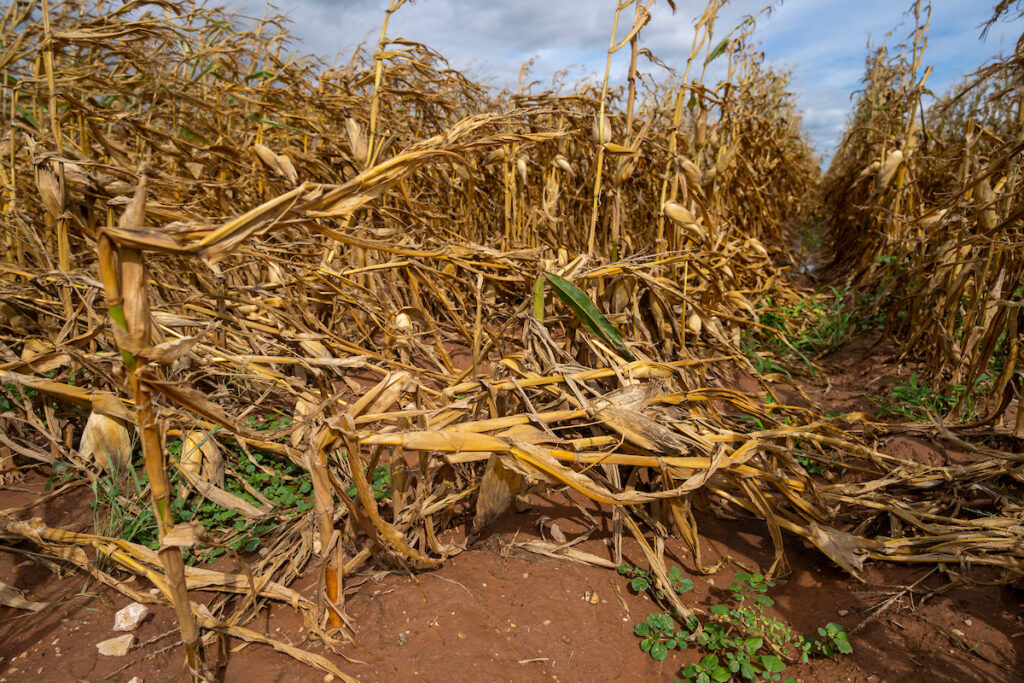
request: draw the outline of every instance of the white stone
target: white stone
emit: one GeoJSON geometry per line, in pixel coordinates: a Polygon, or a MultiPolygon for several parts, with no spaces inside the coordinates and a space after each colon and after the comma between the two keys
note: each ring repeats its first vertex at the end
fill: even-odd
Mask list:
{"type": "Polygon", "coordinates": [[[112,656],[125,656],[131,648],[135,638],[134,634],[126,634],[100,642],[96,646],[101,655],[112,656]]]}
{"type": "Polygon", "coordinates": [[[141,680],[138,676],[134,676],[126,683],[143,683],[142,678],[141,680]]]}
{"type": "Polygon", "coordinates": [[[150,612],[148,607],[140,603],[135,602],[119,610],[115,615],[115,620],[113,630],[118,631],[133,631],[137,628],[150,612]]]}

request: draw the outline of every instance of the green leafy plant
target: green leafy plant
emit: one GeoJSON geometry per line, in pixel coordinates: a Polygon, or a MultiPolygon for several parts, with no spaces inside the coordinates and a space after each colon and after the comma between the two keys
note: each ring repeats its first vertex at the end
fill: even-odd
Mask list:
{"type": "Polygon", "coordinates": [[[797,462],[810,474],[817,474],[827,469],[827,465],[820,464],[812,460],[806,456],[797,455],[796,458],[797,462]]]}
{"type": "MultiPolygon", "coordinates": [[[[618,573],[631,579],[630,584],[631,589],[638,593],[649,592],[656,600],[661,601],[664,597],[661,591],[656,588],[653,574],[647,570],[624,563],[617,568],[618,573]]],[[[693,589],[694,585],[691,579],[684,577],[678,566],[674,566],[669,569],[667,575],[672,587],[677,593],[682,594],[693,589]]]]}
{"type": "Polygon", "coordinates": [[[812,374],[816,371],[810,358],[824,355],[838,349],[855,330],[881,326],[884,321],[884,314],[880,314],[876,296],[861,295],[851,288],[840,289],[830,286],[813,295],[799,300],[794,304],[783,304],[770,297],[764,297],[758,304],[758,316],[761,328],[745,331],[741,341],[741,350],[760,374],[778,372],[791,376],[786,365],[801,361],[812,374]]]}
{"type": "Polygon", "coordinates": [[[151,507],[144,496],[146,480],[145,475],[140,479],[133,468],[129,466],[127,482],[130,486],[123,491],[119,480],[110,476],[99,477],[91,482],[93,498],[89,505],[93,513],[95,533],[142,543],[156,547],[157,528],[155,516],[151,507]]]}
{"type": "MultiPolygon", "coordinates": [[[[876,415],[881,418],[895,416],[911,421],[929,421],[932,415],[942,418],[952,412],[959,404],[962,408],[961,417],[967,421],[975,416],[977,407],[973,396],[964,385],[947,385],[944,392],[937,391],[925,382],[919,381],[915,372],[909,379],[894,385],[885,399],[869,399],[877,406],[876,415]]],[[[987,378],[982,378],[983,384],[987,378]]]]}
{"type": "Polygon", "coordinates": [[[639,623],[634,626],[634,633],[641,638],[640,648],[651,656],[653,660],[660,661],[666,659],[669,651],[676,648],[683,649],[687,648],[687,641],[688,633],[677,628],[677,622],[667,613],[651,613],[645,621],[639,623]]]}
{"type": "Polygon", "coordinates": [[[818,633],[823,639],[819,645],[821,653],[827,657],[830,657],[837,653],[842,654],[851,654],[853,650],[848,636],[839,624],[831,622],[824,627],[818,629],[818,633]]]}
{"type": "MultiPolygon", "coordinates": [[[[685,618],[676,610],[650,614],[646,620],[633,626],[642,650],[658,661],[664,660],[672,649],[685,649],[692,643],[707,653],[698,663],[685,666],[675,680],[681,683],[706,683],[736,680],[759,681],[780,681],[787,662],[807,662],[811,656],[829,656],[852,653],[848,636],[839,624],[831,623],[817,630],[820,638],[807,638],[793,631],[790,626],[766,614],[766,610],[774,605],[774,600],[766,594],[775,584],[759,573],[737,572],[729,588],[731,601],[709,607],[710,618],[703,624],[694,616],[685,618]]],[[[624,564],[618,568],[619,573],[630,580],[630,587],[635,591],[648,593],[659,605],[665,596],[656,587],[650,571],[624,564]]],[[[674,590],[680,594],[693,590],[693,581],[683,577],[679,567],[672,567],[667,574],[674,590]]]]}
{"type": "MultiPolygon", "coordinates": [[[[378,500],[389,498],[391,494],[391,487],[390,482],[391,474],[390,467],[383,465],[375,467],[371,483],[371,488],[374,494],[375,499],[378,500]]],[[[352,498],[356,498],[358,494],[354,483],[348,486],[345,494],[352,498]]]]}
{"type": "MultiPolygon", "coordinates": [[[[681,673],[687,681],[695,681],[698,683],[705,683],[718,682],[723,683],[732,679],[732,673],[725,667],[720,665],[718,656],[712,653],[706,655],[696,664],[689,664],[683,668],[681,673]]],[[[677,677],[675,680],[680,681],[677,677]]]]}
{"type": "Polygon", "coordinates": [[[0,412],[5,412],[10,410],[17,406],[21,406],[30,401],[37,395],[37,391],[29,387],[24,387],[11,383],[4,383],[4,390],[0,395],[0,412]]]}
{"type": "MultiPolygon", "coordinates": [[[[175,523],[198,521],[210,535],[221,543],[221,547],[184,549],[188,564],[213,561],[230,550],[249,552],[257,550],[266,536],[283,524],[309,511],[314,506],[311,475],[290,461],[257,450],[247,453],[233,440],[224,438],[221,442],[227,449],[228,475],[223,483],[226,491],[256,507],[268,501],[276,507],[272,513],[250,520],[233,509],[225,508],[195,493],[189,496],[176,495],[170,507],[175,523]]],[[[92,483],[94,499],[91,505],[95,516],[97,533],[125,539],[154,548],[158,547],[157,525],[151,507],[147,501],[148,479],[144,472],[139,475],[130,467],[129,485],[126,490],[113,479],[104,476],[92,483]]],[[[290,424],[291,418],[277,413],[248,417],[247,422],[250,428],[261,431],[278,430],[290,424]]],[[[171,460],[181,458],[182,443],[172,438],[165,446],[171,460]]],[[[171,477],[171,486],[180,487],[184,480],[175,470],[171,477]]],[[[375,489],[384,493],[386,481],[378,483],[375,478],[375,489]]]]}

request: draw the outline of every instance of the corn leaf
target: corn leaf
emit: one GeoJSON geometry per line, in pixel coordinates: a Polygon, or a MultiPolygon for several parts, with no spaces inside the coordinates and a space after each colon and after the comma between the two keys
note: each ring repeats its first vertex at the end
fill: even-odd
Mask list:
{"type": "Polygon", "coordinates": [[[539,321],[543,321],[544,309],[544,284],[545,280],[544,276],[538,276],[535,282],[533,291],[534,299],[533,313],[535,318],[539,321]]]}
{"type": "Polygon", "coordinates": [[[627,359],[632,360],[632,356],[625,348],[622,336],[618,331],[597,308],[591,300],[583,291],[560,276],[550,273],[545,273],[545,277],[552,285],[559,298],[571,308],[576,316],[586,327],[603,341],[620,351],[627,359]]]}
{"type": "Polygon", "coordinates": [[[705,60],[704,64],[706,65],[715,60],[725,52],[730,42],[729,38],[724,38],[718,43],[705,60]]]}

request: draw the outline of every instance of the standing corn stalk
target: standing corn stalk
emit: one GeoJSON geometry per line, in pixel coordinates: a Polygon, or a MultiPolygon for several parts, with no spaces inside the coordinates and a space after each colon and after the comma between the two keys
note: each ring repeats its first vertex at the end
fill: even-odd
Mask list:
{"type": "Polygon", "coordinates": [[[375,162],[376,158],[380,153],[380,147],[378,143],[378,120],[380,104],[380,91],[383,78],[384,59],[385,57],[384,50],[387,42],[386,35],[390,18],[407,0],[391,0],[385,14],[385,18],[382,24],[377,50],[374,55],[374,84],[369,121],[369,131],[366,146],[366,166],[372,166],[375,162]]]}
{"type": "MultiPolygon", "coordinates": [[[[98,236],[98,255],[100,276],[106,293],[114,337],[120,352],[136,408],[136,417],[161,545],[158,554],[164,569],[179,623],[190,681],[205,681],[200,648],[200,632],[192,614],[186,586],[182,552],[178,546],[164,546],[164,539],[174,523],[171,511],[171,492],[162,442],[145,381],[149,371],[146,353],[150,345],[150,310],[147,286],[147,277],[143,253],[140,249],[118,244],[106,233],[101,231],[98,236]]],[[[133,200],[119,222],[119,228],[126,229],[141,227],[145,214],[146,176],[142,175],[133,200]]]]}
{"type": "Polygon", "coordinates": [[[595,122],[594,131],[594,140],[598,148],[595,178],[592,200],[592,208],[587,240],[587,254],[595,256],[596,238],[596,228],[599,210],[604,154],[604,146],[611,134],[610,126],[606,117],[605,108],[611,59],[617,49],[615,42],[621,12],[633,3],[628,2],[617,4],[606,62],[605,72],[602,87],[598,116],[595,122]]]}
{"type": "MultiPolygon", "coordinates": [[[[658,249],[665,249],[665,216],[664,207],[667,201],[675,201],[677,196],[677,186],[672,168],[676,166],[681,166],[690,159],[681,160],[676,156],[686,91],[690,88],[688,81],[692,64],[703,47],[709,46],[717,13],[725,3],[719,0],[708,3],[695,25],[695,30],[680,87],[677,92],[673,112],[672,124],[667,131],[669,153],[665,161],[660,194],[656,244],[658,249]]],[[[698,85],[703,85],[702,79],[698,85]]],[[[695,156],[692,151],[690,156],[695,156]]]]}
{"type": "MultiPolygon", "coordinates": [[[[53,38],[50,22],[50,10],[47,0],[42,0],[42,16],[44,28],[44,50],[43,54],[48,93],[48,107],[51,133],[53,137],[56,153],[59,159],[43,163],[42,175],[46,176],[49,170],[51,185],[58,189],[53,195],[57,199],[53,205],[59,268],[65,272],[71,269],[69,223],[64,207],[65,193],[65,178],[63,157],[64,153],[63,140],[57,108],[57,101],[54,71],[53,38]]],[[[65,287],[61,293],[65,315],[70,316],[72,312],[71,291],[65,287]]]]}

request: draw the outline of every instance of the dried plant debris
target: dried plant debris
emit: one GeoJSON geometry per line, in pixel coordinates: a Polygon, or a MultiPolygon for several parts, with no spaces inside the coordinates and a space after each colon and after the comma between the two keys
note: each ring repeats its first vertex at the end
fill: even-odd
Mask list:
{"type": "MultiPolygon", "coordinates": [[[[106,524],[90,535],[22,519],[23,508],[0,510],[0,535],[38,546],[142,604],[169,600],[176,608],[192,678],[204,677],[201,644],[204,629],[265,644],[348,681],[332,662],[245,628],[267,601],[285,602],[302,613],[308,631],[329,645],[346,636],[345,585],[355,573],[382,567],[430,568],[457,554],[528,489],[563,487],[615,509],[617,548],[625,531],[637,539],[657,581],[667,581],[657,545],[666,533],[682,536],[702,564],[691,500],[695,493],[765,521],[776,546],[772,574],[784,570],[783,533],[800,536],[856,578],[870,560],[1002,567],[1007,583],[1022,577],[1020,506],[1005,495],[985,516],[964,513],[963,491],[995,491],[1001,479],[1019,479],[1018,458],[951,423],[936,425],[983,455],[970,465],[935,467],[882,454],[812,408],[782,404],[770,389],[785,376],[744,347],[754,334],[807,359],[789,333],[811,319],[768,320],[765,302],[794,307],[816,296],[794,281],[787,220],[816,211],[818,171],[782,73],[767,67],[743,34],[710,49],[715,2],[698,24],[689,61],[728,60],[728,79],[714,87],[670,75],[635,91],[635,58],[629,88],[492,91],[451,69],[440,55],[420,43],[387,39],[339,67],[284,53],[277,19],[246,29],[218,12],[168,0],[158,3],[63,2],[45,17],[36,3],[11,3],[3,14],[2,160],[5,251],[0,278],[1,478],[26,467],[93,486],[106,524]],[[202,569],[195,560],[262,549],[244,575],[202,569]],[[316,596],[288,588],[309,567],[322,577],[316,596]],[[200,611],[187,595],[198,589],[233,596],[200,611]],[[840,477],[812,477],[805,463],[827,460],[840,477]],[[160,589],[158,598],[121,580],[141,576],[160,589]],[[738,372],[757,378],[760,394],[736,389],[738,372]]],[[[898,302],[892,328],[935,372],[975,388],[986,374],[996,400],[973,426],[992,425],[1019,392],[1021,248],[1015,165],[1021,150],[994,98],[1021,77],[1014,59],[981,70],[916,129],[920,65],[876,54],[862,108],[892,91],[883,121],[851,128],[823,185],[836,228],[836,268],[898,302]]],[[[575,561],[618,566],[558,540],[519,547],[575,561]]],[[[29,610],[45,608],[3,585],[3,604],[29,610]]],[[[650,18],[638,5],[633,37],[650,18]]]]}

